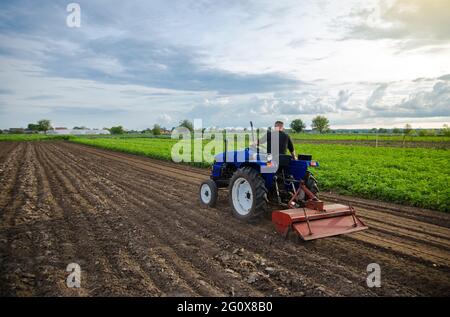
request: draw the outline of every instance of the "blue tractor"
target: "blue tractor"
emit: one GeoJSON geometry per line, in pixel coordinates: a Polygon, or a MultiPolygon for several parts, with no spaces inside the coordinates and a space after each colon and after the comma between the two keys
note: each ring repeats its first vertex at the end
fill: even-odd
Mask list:
{"type": "MultiPolygon", "coordinates": [[[[272,211],[272,220],[278,232],[286,236],[291,230],[296,233],[304,240],[309,240],[367,229],[363,222],[357,217],[352,207],[338,204],[325,205],[318,197],[319,188],[316,180],[309,168],[319,166],[318,162],[312,160],[312,155],[301,155],[295,160],[289,155],[281,154],[275,158],[269,153],[264,153],[257,144],[238,151],[228,151],[225,142],[225,152],[216,155],[211,171],[210,179],[203,181],[199,189],[199,196],[201,204],[211,207],[216,205],[219,189],[229,189],[229,203],[235,217],[245,221],[253,221],[265,213],[272,211]],[[271,206],[281,207],[285,210],[272,210],[271,206]]],[[[251,122],[252,134],[254,141],[253,124],[251,122]]]]}

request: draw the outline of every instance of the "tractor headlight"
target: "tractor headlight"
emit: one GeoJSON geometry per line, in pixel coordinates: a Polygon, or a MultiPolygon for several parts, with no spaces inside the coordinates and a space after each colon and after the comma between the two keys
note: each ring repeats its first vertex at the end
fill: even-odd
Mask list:
{"type": "Polygon", "coordinates": [[[267,154],[267,162],[271,162],[273,158],[272,155],[273,154],[267,154]]]}

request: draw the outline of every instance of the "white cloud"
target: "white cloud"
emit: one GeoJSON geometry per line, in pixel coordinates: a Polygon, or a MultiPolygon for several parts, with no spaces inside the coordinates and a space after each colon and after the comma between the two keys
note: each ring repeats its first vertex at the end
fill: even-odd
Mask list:
{"type": "Polygon", "coordinates": [[[388,84],[386,83],[382,83],[375,89],[367,100],[366,105],[370,108],[376,108],[380,107],[379,104],[384,96],[388,87],[388,84]]]}
{"type": "Polygon", "coordinates": [[[76,30],[64,27],[65,6],[49,1],[32,2],[20,1],[0,3],[0,86],[0,127],[22,126],[43,116],[50,116],[60,125],[87,125],[100,127],[120,123],[129,128],[146,128],[158,120],[169,126],[184,118],[206,117],[209,125],[245,125],[249,118],[267,125],[277,118],[289,120],[298,116],[308,120],[316,114],[325,114],[338,125],[353,124],[358,121],[366,125],[388,125],[399,117],[421,116],[424,122],[434,122],[436,116],[448,116],[447,86],[443,83],[450,73],[449,21],[446,0],[414,1],[410,9],[405,0],[359,2],[355,0],[336,1],[260,0],[242,2],[137,0],[132,2],[106,1],[81,1],[83,26],[76,30]]]}
{"type": "Polygon", "coordinates": [[[351,94],[348,90],[340,90],[338,94],[338,97],[336,101],[336,107],[339,109],[347,109],[347,107],[346,107],[349,100],[350,100],[351,94]]]}
{"type": "Polygon", "coordinates": [[[450,82],[437,82],[433,87],[431,91],[423,91],[415,93],[411,95],[400,103],[395,106],[390,116],[407,116],[418,117],[431,116],[435,117],[442,116],[450,116],[450,82]]]}

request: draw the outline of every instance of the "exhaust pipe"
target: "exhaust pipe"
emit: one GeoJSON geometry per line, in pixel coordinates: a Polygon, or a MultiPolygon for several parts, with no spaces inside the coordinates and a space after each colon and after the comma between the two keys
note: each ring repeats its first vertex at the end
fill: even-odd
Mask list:
{"type": "Polygon", "coordinates": [[[254,130],[253,126],[253,122],[251,120],[250,122],[252,137],[252,142],[254,145],[255,141],[254,130]]]}

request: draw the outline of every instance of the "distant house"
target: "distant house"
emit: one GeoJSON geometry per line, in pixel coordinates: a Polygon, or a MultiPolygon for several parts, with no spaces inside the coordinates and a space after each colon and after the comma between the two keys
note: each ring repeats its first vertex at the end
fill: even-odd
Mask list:
{"type": "Polygon", "coordinates": [[[25,129],[23,128],[10,128],[8,132],[11,134],[23,134],[25,131],[25,129]]]}
{"type": "Polygon", "coordinates": [[[48,136],[49,135],[106,135],[111,133],[107,130],[103,129],[100,130],[96,129],[56,129],[47,131],[48,136]]]}

